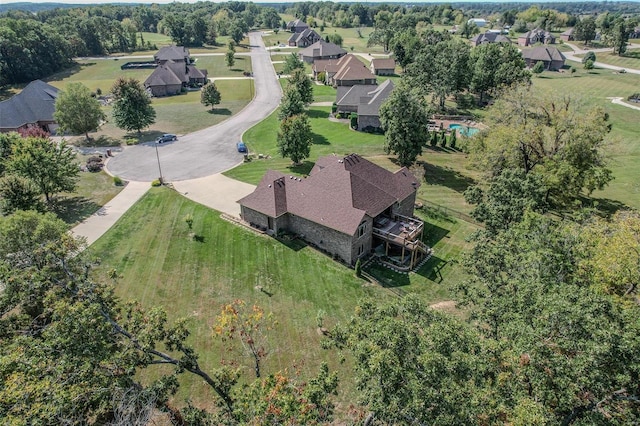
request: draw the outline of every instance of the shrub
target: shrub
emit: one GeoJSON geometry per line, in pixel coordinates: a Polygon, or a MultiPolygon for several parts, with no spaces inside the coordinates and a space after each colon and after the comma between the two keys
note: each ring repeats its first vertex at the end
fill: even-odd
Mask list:
{"type": "Polygon", "coordinates": [[[335,102],[332,104],[331,111],[334,115],[335,114],[337,110],[337,105],[335,102]]]}
{"type": "Polygon", "coordinates": [[[349,117],[350,121],[350,125],[352,129],[357,129],[358,125],[358,115],[355,113],[351,113],[349,117]]]}
{"type": "Polygon", "coordinates": [[[542,61],[538,61],[533,67],[531,70],[534,74],[539,74],[543,72],[545,68],[544,69],[544,64],[542,61]]]}
{"type": "Polygon", "coordinates": [[[155,179],[157,180],[152,181],[151,185],[152,187],[156,187],[161,186],[161,181],[159,179],[155,179]]]}
{"type": "Polygon", "coordinates": [[[588,60],[584,62],[584,69],[588,70],[592,70],[594,67],[594,61],[590,60],[588,60]]]}
{"type": "Polygon", "coordinates": [[[123,186],[124,182],[123,181],[120,177],[116,176],[114,176],[113,179],[114,185],[117,186],[123,186]]]}
{"type": "Polygon", "coordinates": [[[324,84],[326,84],[326,72],[322,71],[324,72],[320,72],[317,77],[317,80],[323,83],[324,84]]]}
{"type": "Polygon", "coordinates": [[[90,172],[99,172],[103,167],[102,158],[95,156],[88,158],[86,165],[86,169],[90,172]]]}
{"type": "Polygon", "coordinates": [[[362,275],[361,264],[361,260],[362,259],[358,258],[355,265],[355,273],[357,277],[361,277],[362,275]]]}
{"type": "Polygon", "coordinates": [[[139,141],[135,138],[126,138],[125,141],[126,145],[137,145],[139,141]]]}
{"type": "Polygon", "coordinates": [[[592,51],[588,51],[582,59],[581,61],[583,64],[587,64],[585,63],[590,60],[593,62],[597,61],[596,60],[596,56],[594,52],[592,51]]]}

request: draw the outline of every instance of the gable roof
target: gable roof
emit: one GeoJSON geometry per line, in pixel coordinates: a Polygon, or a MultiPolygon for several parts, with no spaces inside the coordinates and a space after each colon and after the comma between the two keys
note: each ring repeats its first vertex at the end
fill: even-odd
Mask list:
{"type": "Polygon", "coordinates": [[[530,39],[540,35],[544,37],[544,39],[555,39],[555,38],[550,32],[539,28],[535,28],[519,36],[519,38],[523,38],[530,39]]]}
{"type": "Polygon", "coordinates": [[[574,27],[572,27],[561,33],[561,35],[570,36],[574,34],[574,27]]]}
{"type": "Polygon", "coordinates": [[[35,80],[30,83],[19,93],[7,100],[0,102],[0,128],[11,129],[16,129],[26,124],[33,123],[40,121],[53,121],[53,114],[55,110],[55,102],[59,92],[58,89],[40,80],[35,80]]]}
{"type": "Polygon", "coordinates": [[[395,69],[396,63],[394,59],[390,58],[378,58],[376,59],[372,59],[371,64],[374,68],[375,69],[395,69]]]}
{"type": "Polygon", "coordinates": [[[507,37],[499,33],[490,32],[486,32],[475,36],[470,40],[475,44],[488,43],[501,43],[499,42],[511,43],[511,40],[507,37]]]}
{"type": "Polygon", "coordinates": [[[287,23],[287,27],[308,27],[308,24],[301,20],[301,19],[298,19],[290,21],[287,23]]]}
{"type": "Polygon", "coordinates": [[[145,80],[144,85],[145,87],[152,86],[160,86],[181,84],[184,82],[186,74],[184,71],[180,72],[181,68],[185,67],[183,62],[180,68],[175,66],[176,62],[170,61],[155,68],[151,75],[145,80]]]}
{"type": "Polygon", "coordinates": [[[528,59],[532,61],[565,61],[566,57],[555,47],[551,46],[540,46],[529,49],[523,49],[522,54],[523,58],[528,59]]]}
{"type": "Polygon", "coordinates": [[[170,60],[177,61],[183,61],[191,56],[188,49],[183,46],[172,45],[163,47],[154,55],[154,58],[159,61],[166,61],[170,60]]]}
{"type": "Polygon", "coordinates": [[[332,43],[327,42],[323,39],[321,39],[313,44],[299,51],[299,55],[307,57],[321,57],[336,56],[346,54],[346,50],[332,43]]]}
{"type": "Polygon", "coordinates": [[[366,102],[359,102],[357,114],[360,116],[378,116],[382,104],[390,95],[394,88],[393,80],[387,80],[382,83],[374,90],[368,94],[370,96],[366,102]]]}
{"type": "Polygon", "coordinates": [[[413,193],[419,184],[411,173],[405,167],[393,173],[355,154],[344,157],[330,156],[319,158],[307,179],[296,178],[274,171],[268,171],[256,188],[254,192],[238,201],[241,205],[275,218],[287,212],[346,234],[353,236],[366,214],[374,218],[392,205],[413,193]]]}
{"type": "Polygon", "coordinates": [[[358,58],[351,54],[346,54],[338,64],[340,67],[333,77],[334,80],[347,80],[376,79],[376,77],[358,58]]]}
{"type": "Polygon", "coordinates": [[[317,40],[321,39],[321,36],[314,31],[314,30],[307,28],[302,31],[297,33],[293,33],[288,40],[288,42],[293,42],[297,44],[302,40],[305,38],[313,39],[314,34],[317,40]]]}

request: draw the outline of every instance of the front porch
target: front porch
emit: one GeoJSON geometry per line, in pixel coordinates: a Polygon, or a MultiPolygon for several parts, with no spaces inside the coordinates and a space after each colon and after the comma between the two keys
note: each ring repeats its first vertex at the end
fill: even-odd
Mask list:
{"type": "Polygon", "coordinates": [[[376,254],[381,257],[384,256],[393,264],[398,267],[410,270],[420,263],[421,260],[431,252],[431,249],[422,242],[422,238],[424,227],[424,223],[418,219],[400,215],[395,215],[392,217],[381,215],[374,219],[373,227],[374,247],[378,247],[376,254]]]}

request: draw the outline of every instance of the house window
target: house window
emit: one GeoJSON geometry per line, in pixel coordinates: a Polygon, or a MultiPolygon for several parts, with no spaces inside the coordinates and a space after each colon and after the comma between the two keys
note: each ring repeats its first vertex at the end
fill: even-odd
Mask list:
{"type": "Polygon", "coordinates": [[[365,233],[366,229],[366,224],[367,226],[366,220],[359,225],[357,233],[358,238],[362,237],[365,233]]]}
{"type": "Polygon", "coordinates": [[[363,254],[364,250],[364,245],[360,245],[358,248],[358,251],[357,255],[359,256],[363,254]]]}

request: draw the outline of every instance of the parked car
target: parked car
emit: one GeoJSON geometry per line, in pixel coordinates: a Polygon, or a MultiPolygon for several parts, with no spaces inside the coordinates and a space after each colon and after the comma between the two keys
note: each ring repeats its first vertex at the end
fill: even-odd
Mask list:
{"type": "Polygon", "coordinates": [[[237,143],[237,151],[240,153],[247,153],[248,151],[246,145],[242,142],[241,141],[237,143]]]}
{"type": "Polygon", "coordinates": [[[161,143],[171,141],[175,141],[177,140],[177,136],[173,134],[163,134],[163,135],[158,137],[156,140],[157,143],[161,143]]]}

